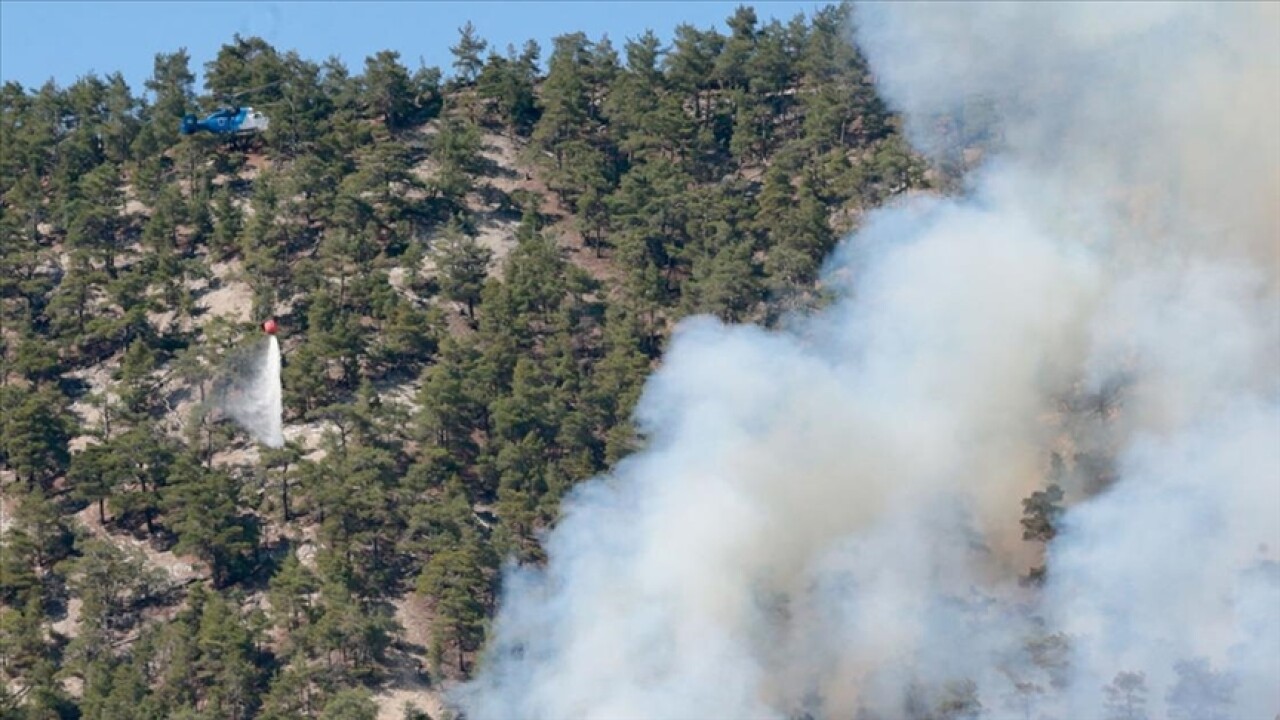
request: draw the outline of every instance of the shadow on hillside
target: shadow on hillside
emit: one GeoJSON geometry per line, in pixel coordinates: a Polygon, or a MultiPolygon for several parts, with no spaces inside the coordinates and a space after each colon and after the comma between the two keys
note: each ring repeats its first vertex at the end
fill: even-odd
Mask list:
{"type": "Polygon", "coordinates": [[[58,377],[57,382],[58,388],[61,393],[72,401],[85,397],[93,387],[83,378],[63,375],[58,377]]]}
{"type": "MultiPolygon", "coordinates": [[[[521,173],[512,168],[504,166],[493,158],[482,155],[478,158],[479,162],[478,175],[485,178],[500,178],[510,180],[516,180],[522,177],[521,173]]],[[[501,153],[502,149],[494,145],[485,145],[482,152],[501,153]]]]}
{"type": "Polygon", "coordinates": [[[521,216],[521,209],[515,198],[509,193],[499,188],[489,185],[483,185],[474,190],[488,209],[485,214],[499,220],[519,220],[521,216]]]}

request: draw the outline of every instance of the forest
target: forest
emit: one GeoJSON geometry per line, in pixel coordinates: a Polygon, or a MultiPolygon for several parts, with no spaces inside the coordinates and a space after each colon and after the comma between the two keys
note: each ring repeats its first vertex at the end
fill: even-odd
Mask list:
{"type": "Polygon", "coordinates": [[[925,163],[909,151],[847,31],[848,9],[834,6],[788,23],[763,23],[745,6],[728,19],[729,33],[679,26],[669,48],[650,32],[621,44],[572,32],[550,47],[493,48],[469,26],[460,29],[451,68],[407,67],[396,52],[379,52],[354,72],[333,58],[319,62],[237,35],[205,67],[199,93],[186,50],[158,53],[146,88],[130,88],[119,74],[30,89],[9,82],[0,93],[0,264],[0,472],[4,501],[0,597],[0,715],[6,718],[373,718],[379,688],[398,683],[427,689],[469,675],[482,649],[502,563],[540,561],[539,539],[570,487],[604,471],[643,443],[631,425],[630,411],[674,324],[691,313],[770,323],[821,300],[821,261],[862,212],[895,194],[928,186],[925,163]],[[205,403],[217,376],[267,317],[279,318],[284,355],[286,447],[259,448],[205,403]],[[236,98],[272,118],[266,133],[247,142],[178,132],[183,114],[210,111],[236,98]]]}

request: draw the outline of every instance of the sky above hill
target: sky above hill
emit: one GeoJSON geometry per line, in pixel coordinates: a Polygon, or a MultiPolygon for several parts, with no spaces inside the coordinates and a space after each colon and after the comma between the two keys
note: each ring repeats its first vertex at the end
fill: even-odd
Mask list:
{"type": "MultiPolygon", "coordinates": [[[[724,22],[740,3],[705,0],[694,2],[531,2],[152,2],[0,1],[0,80],[18,82],[30,90],[52,79],[62,87],[93,71],[102,76],[118,70],[137,93],[151,73],[155,53],[188,49],[199,92],[203,90],[202,67],[236,34],[262,37],[282,52],[295,49],[304,57],[319,62],[333,54],[358,73],[366,57],[385,49],[400,51],[402,63],[412,69],[423,63],[452,72],[449,46],[456,43],[459,28],[470,19],[481,36],[500,51],[534,38],[542,46],[544,62],[556,35],[582,30],[595,41],[607,33],[621,54],[624,41],[651,29],[666,42],[679,23],[726,30],[724,22]]],[[[776,17],[784,22],[801,13],[810,14],[828,2],[752,2],[762,23],[776,17]]]]}

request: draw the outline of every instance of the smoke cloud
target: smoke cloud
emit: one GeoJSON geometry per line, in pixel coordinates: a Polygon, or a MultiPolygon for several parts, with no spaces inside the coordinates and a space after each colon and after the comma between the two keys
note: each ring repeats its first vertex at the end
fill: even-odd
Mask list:
{"type": "Polygon", "coordinates": [[[828,278],[840,301],[777,332],[695,317],[680,326],[636,413],[650,444],[613,473],[580,485],[547,543],[547,567],[510,569],[482,671],[456,697],[469,718],[1105,718],[1119,695],[1103,691],[1122,671],[1144,674],[1138,690],[1149,717],[1271,718],[1280,709],[1280,189],[1280,7],[1262,4],[880,4],[857,8],[858,38],[889,101],[906,114],[913,143],[931,154],[953,150],[937,119],[979,101],[992,107],[988,154],[958,198],[914,197],[876,212],[830,259],[828,278]],[[1024,499],[1052,484],[1064,490],[1064,507],[1045,543],[1024,540],[1024,499]]]}

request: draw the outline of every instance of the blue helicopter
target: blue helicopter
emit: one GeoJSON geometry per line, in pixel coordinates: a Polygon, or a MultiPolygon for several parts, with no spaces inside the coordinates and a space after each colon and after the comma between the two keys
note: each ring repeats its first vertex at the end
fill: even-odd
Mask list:
{"type": "Polygon", "coordinates": [[[188,114],[183,117],[179,131],[184,135],[190,135],[200,132],[208,132],[215,135],[238,137],[260,133],[269,127],[269,118],[260,112],[249,106],[240,106],[236,99],[282,84],[284,80],[278,80],[258,87],[222,96],[225,105],[202,119],[193,114],[188,114]]]}
{"type": "Polygon", "coordinates": [[[190,135],[203,131],[218,135],[238,135],[255,134],[266,130],[269,125],[269,118],[250,107],[225,107],[219,109],[202,119],[198,119],[196,115],[190,114],[183,117],[179,131],[184,135],[190,135]]]}

